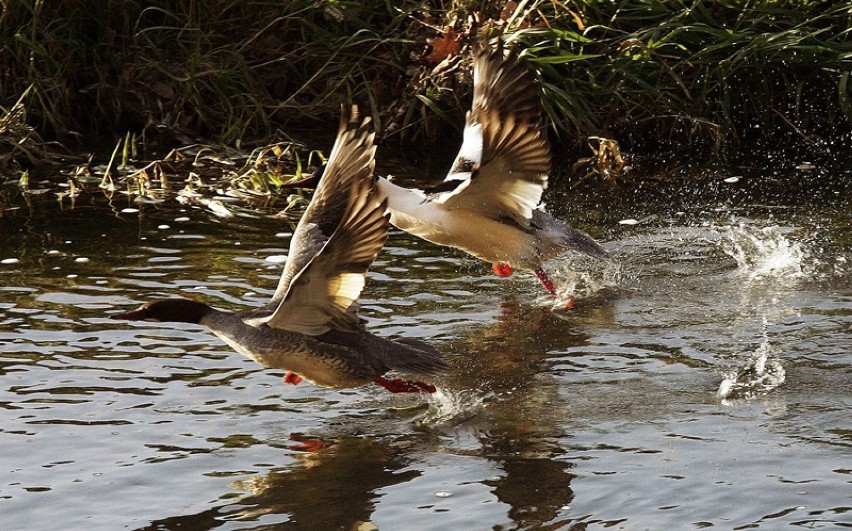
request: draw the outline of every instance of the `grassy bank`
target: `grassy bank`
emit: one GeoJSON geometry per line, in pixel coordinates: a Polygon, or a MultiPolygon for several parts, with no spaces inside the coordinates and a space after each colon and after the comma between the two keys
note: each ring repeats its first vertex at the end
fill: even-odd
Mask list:
{"type": "MultiPolygon", "coordinates": [[[[193,0],[140,2],[132,0],[78,1],[0,0],[0,138],[0,145],[14,145],[25,135],[33,147],[54,139],[75,150],[97,138],[112,141],[133,132],[142,146],[180,146],[200,139],[238,147],[279,141],[291,130],[336,122],[341,102],[356,102],[373,114],[386,142],[428,142],[459,126],[470,97],[470,45],[478,28],[488,20],[494,33],[521,47],[542,80],[543,99],[560,152],[570,158],[588,154],[587,137],[614,138],[623,149],[648,155],[680,154],[703,160],[724,158],[741,151],[773,153],[790,149],[832,158],[852,148],[852,4],[848,1],[761,1],[667,2],[650,0],[596,1],[324,1],[193,0]]],[[[31,164],[37,153],[34,148],[7,156],[6,163],[31,164]]]]}

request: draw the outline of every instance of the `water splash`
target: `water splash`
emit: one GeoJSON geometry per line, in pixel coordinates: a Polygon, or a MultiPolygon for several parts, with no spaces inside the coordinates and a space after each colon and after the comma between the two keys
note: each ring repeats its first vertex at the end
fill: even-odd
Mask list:
{"type": "Polygon", "coordinates": [[[717,395],[725,405],[729,405],[739,400],[750,400],[763,395],[783,384],[786,378],[785,371],[777,354],[765,335],[763,342],[750,356],[745,365],[733,369],[724,375],[717,391],[717,395]]]}
{"type": "Polygon", "coordinates": [[[426,413],[419,420],[418,425],[423,428],[439,429],[460,424],[465,421],[478,415],[484,407],[485,401],[490,395],[477,390],[465,390],[457,391],[438,388],[437,391],[428,395],[429,407],[426,413]]]}
{"type": "Polygon", "coordinates": [[[554,278],[557,282],[558,299],[563,302],[570,296],[581,298],[587,298],[597,294],[602,291],[618,286],[622,278],[621,264],[617,260],[603,261],[577,255],[566,255],[548,264],[546,268],[555,270],[554,278]]]}
{"type": "Polygon", "coordinates": [[[737,226],[729,226],[721,230],[723,251],[736,261],[739,273],[751,280],[766,279],[796,279],[807,275],[804,266],[807,257],[801,243],[792,241],[786,237],[783,230],[777,226],[770,226],[759,228],[741,223],[737,226]]]}

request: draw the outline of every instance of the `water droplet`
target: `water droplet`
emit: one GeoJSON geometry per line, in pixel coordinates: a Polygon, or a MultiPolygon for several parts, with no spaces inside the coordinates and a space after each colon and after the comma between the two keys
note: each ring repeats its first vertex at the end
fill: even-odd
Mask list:
{"type": "Polygon", "coordinates": [[[133,208],[125,208],[121,210],[121,213],[129,213],[127,214],[134,213],[138,213],[139,211],[139,209],[133,208]]]}
{"type": "Polygon", "coordinates": [[[185,216],[183,216],[181,217],[175,218],[174,222],[185,222],[190,221],[190,218],[185,216]]]}
{"type": "Polygon", "coordinates": [[[19,259],[15,258],[6,258],[8,259],[3,259],[0,263],[5,264],[14,264],[19,263],[19,259]]]}
{"type": "Polygon", "coordinates": [[[619,224],[624,225],[635,225],[639,223],[638,220],[631,218],[627,219],[619,220],[619,224]]]}
{"type": "Polygon", "coordinates": [[[66,275],[66,278],[70,279],[74,279],[78,277],[78,275],[76,274],[70,274],[66,275]]]}
{"type": "Polygon", "coordinates": [[[79,257],[75,259],[75,262],[80,263],[85,263],[90,261],[90,259],[86,257],[79,257]]]}
{"type": "Polygon", "coordinates": [[[727,183],[732,184],[737,182],[741,179],[740,178],[739,176],[734,176],[724,179],[724,182],[727,183]]]}
{"type": "Polygon", "coordinates": [[[170,227],[170,226],[166,224],[162,224],[158,226],[158,229],[163,230],[169,229],[170,227]]]}
{"type": "Polygon", "coordinates": [[[59,254],[59,251],[57,250],[50,250],[46,253],[49,255],[52,255],[59,254]]]}

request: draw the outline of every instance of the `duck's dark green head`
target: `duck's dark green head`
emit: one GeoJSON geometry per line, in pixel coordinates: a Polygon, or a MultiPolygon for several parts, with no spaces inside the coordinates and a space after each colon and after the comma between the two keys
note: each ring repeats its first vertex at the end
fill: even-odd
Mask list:
{"type": "Polygon", "coordinates": [[[174,298],[172,299],[165,299],[148,302],[133,311],[110,315],[109,319],[128,320],[150,320],[164,322],[182,322],[199,324],[201,319],[213,309],[209,305],[189,299],[174,298]]]}

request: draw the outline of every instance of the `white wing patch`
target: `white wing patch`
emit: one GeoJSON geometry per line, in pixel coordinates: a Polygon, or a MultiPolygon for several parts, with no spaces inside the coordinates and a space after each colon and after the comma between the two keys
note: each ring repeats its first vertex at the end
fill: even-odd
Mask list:
{"type": "Polygon", "coordinates": [[[457,180],[470,177],[470,169],[474,166],[482,163],[483,143],[482,125],[479,123],[474,123],[466,126],[463,133],[463,142],[452,168],[444,180],[446,181],[457,180]],[[460,175],[467,172],[466,176],[460,175]]]}
{"type": "MultiPolygon", "coordinates": [[[[482,137],[482,162],[466,169],[472,172],[467,180],[461,181],[455,189],[438,196],[437,201],[447,210],[467,210],[477,212],[494,220],[509,217],[522,226],[527,226],[533,210],[539,205],[543,191],[546,187],[550,164],[549,146],[543,132],[538,125],[510,115],[502,119],[497,112],[481,112],[482,124],[478,129],[482,137]]],[[[452,177],[463,175],[459,172],[452,177]]]]}

